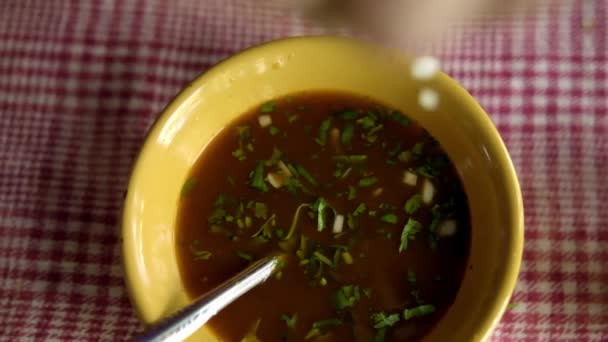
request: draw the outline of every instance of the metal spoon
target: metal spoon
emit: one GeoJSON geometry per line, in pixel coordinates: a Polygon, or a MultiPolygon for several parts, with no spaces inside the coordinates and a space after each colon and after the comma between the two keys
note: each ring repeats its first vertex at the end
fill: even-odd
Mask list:
{"type": "Polygon", "coordinates": [[[149,342],[182,341],[196,331],[218,312],[251,289],[267,280],[277,268],[280,262],[280,256],[265,257],[254,263],[228,280],[207,293],[189,305],[157,323],[141,335],[135,338],[132,342],[149,342]]]}

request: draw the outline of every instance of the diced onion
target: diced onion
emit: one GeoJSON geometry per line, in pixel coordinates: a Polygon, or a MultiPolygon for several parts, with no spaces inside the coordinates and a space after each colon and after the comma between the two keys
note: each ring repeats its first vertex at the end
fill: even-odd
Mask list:
{"type": "Polygon", "coordinates": [[[344,215],[337,214],[335,217],[333,225],[332,232],[336,234],[342,233],[343,229],[344,221],[344,215]]]}
{"type": "Polygon", "coordinates": [[[383,188],[378,188],[374,190],[372,194],[375,197],[377,197],[381,195],[383,191],[383,188]]]}
{"type": "Polygon", "coordinates": [[[417,175],[414,173],[410,171],[407,171],[404,173],[403,182],[408,185],[415,186],[417,183],[417,175]]]}
{"type": "Polygon", "coordinates": [[[424,110],[432,112],[432,111],[436,111],[439,103],[439,94],[435,90],[428,88],[424,88],[419,91],[418,102],[419,104],[424,110]]]}
{"type": "Polygon", "coordinates": [[[434,196],[435,190],[434,185],[427,179],[425,179],[423,184],[422,191],[422,199],[424,203],[429,204],[432,202],[434,196]]]}
{"type": "Polygon", "coordinates": [[[285,177],[279,174],[275,173],[268,173],[267,178],[266,178],[268,181],[273,187],[278,189],[278,188],[282,187],[285,183],[285,177]]]}
{"type": "Polygon", "coordinates": [[[453,220],[446,220],[441,223],[437,229],[437,232],[438,236],[443,237],[448,237],[453,235],[456,233],[457,227],[456,222],[453,220]]]}
{"type": "Polygon", "coordinates": [[[412,64],[412,77],[416,80],[429,80],[433,78],[439,71],[440,67],[440,63],[438,59],[434,57],[430,56],[422,56],[415,59],[412,64]]]}
{"type": "Polygon", "coordinates": [[[270,115],[260,115],[258,118],[259,125],[263,128],[270,126],[272,123],[272,119],[270,115]]]}
{"type": "Polygon", "coordinates": [[[293,176],[292,175],[291,171],[289,169],[285,164],[283,161],[279,160],[277,163],[278,166],[282,173],[283,173],[289,177],[293,176]]]}

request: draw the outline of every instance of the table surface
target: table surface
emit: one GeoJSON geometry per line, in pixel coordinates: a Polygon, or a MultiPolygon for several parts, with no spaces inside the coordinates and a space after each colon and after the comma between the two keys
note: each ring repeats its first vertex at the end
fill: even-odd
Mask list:
{"type": "MultiPolygon", "coordinates": [[[[317,28],[260,1],[218,0],[55,1],[3,0],[0,7],[0,340],[126,340],[141,329],[125,291],[121,266],[118,214],[130,166],[152,120],[179,89],[215,62],[243,48],[272,39],[318,32],[317,28]]],[[[450,42],[441,54],[445,70],[463,84],[490,114],[508,146],[520,178],[525,204],[525,249],[520,279],[513,298],[514,305],[507,311],[491,339],[495,341],[608,341],[608,241],[608,1],[564,1],[532,17],[465,30],[450,42]]]]}

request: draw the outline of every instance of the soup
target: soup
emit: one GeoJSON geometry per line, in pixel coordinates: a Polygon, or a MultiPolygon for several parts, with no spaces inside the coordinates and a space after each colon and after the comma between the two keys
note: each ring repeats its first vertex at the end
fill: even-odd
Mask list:
{"type": "Polygon", "coordinates": [[[208,324],[220,341],[399,341],[420,339],[434,326],[455,298],[466,267],[471,233],[467,200],[457,173],[439,144],[420,126],[399,112],[387,108],[370,99],[343,93],[308,92],[285,97],[266,103],[239,117],[219,133],[204,150],[183,186],[178,216],[177,249],[180,272],[189,295],[194,298],[213,288],[240,271],[253,261],[275,253],[286,254],[285,261],[274,276],[220,312],[208,324]]]}

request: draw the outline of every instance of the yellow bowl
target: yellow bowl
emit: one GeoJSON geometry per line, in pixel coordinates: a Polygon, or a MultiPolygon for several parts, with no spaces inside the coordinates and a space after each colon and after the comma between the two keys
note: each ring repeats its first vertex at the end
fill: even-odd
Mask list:
{"type": "MultiPolygon", "coordinates": [[[[472,242],[468,268],[455,302],[428,337],[431,341],[479,341],[487,338],[503,313],[516,283],[523,248],[523,212],[521,194],[515,171],[505,146],[488,116],[469,94],[453,80],[443,74],[429,82],[417,82],[410,77],[408,61],[397,55],[351,39],[332,37],[306,37],[276,41],[246,50],[222,62],[193,81],[168,106],[151,129],[133,169],[123,210],[122,224],[124,264],[129,293],[139,316],[148,325],[186,305],[190,300],[184,290],[176,262],[175,226],[179,193],[189,171],[208,142],[235,117],[270,99],[305,90],[337,90],[369,96],[391,107],[402,110],[426,128],[442,145],[454,163],[462,179],[470,204],[472,220],[472,242]],[[429,86],[440,92],[440,103],[437,112],[426,112],[417,104],[417,92],[424,86],[429,86]]],[[[201,329],[191,340],[215,341],[208,329],[201,329]]]]}

